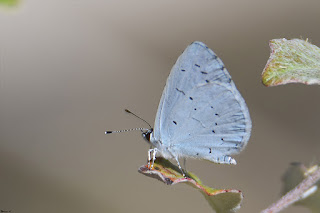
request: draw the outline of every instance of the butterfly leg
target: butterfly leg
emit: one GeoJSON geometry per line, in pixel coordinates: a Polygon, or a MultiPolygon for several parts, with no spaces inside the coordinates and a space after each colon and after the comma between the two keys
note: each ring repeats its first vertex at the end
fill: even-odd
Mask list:
{"type": "MultiPolygon", "coordinates": [[[[181,172],[182,172],[184,178],[186,178],[186,175],[179,162],[179,160],[177,156],[175,159],[181,172]]],[[[185,161],[184,160],[184,162],[185,162],[185,161]]]]}
{"type": "Polygon", "coordinates": [[[153,148],[152,150],[151,147],[148,151],[148,168],[151,169],[153,168],[156,157],[157,148],[153,148]],[[151,161],[152,160],[152,164],[150,166],[151,161]],[[152,154],[152,158],[151,157],[151,152],[152,154]]]}
{"type": "Polygon", "coordinates": [[[151,155],[151,153],[153,149],[150,148],[148,151],[148,168],[150,169],[151,155]]]}

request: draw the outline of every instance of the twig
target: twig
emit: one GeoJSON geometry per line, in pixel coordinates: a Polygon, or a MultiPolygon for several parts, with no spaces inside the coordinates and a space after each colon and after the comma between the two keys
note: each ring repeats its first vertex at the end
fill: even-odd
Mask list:
{"type": "Polygon", "coordinates": [[[276,213],[281,211],[286,208],[290,205],[304,197],[303,194],[308,190],[315,184],[320,180],[320,168],[318,168],[318,169],[308,176],[298,185],[293,189],[286,194],[279,200],[266,209],[260,212],[263,213],[276,213]]]}

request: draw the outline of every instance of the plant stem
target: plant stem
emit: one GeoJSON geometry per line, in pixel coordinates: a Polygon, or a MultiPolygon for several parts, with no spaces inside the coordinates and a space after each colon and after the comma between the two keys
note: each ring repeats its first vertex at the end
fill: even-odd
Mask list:
{"type": "Polygon", "coordinates": [[[286,208],[290,205],[299,200],[303,198],[303,194],[315,184],[320,180],[320,168],[319,168],[311,174],[306,177],[302,182],[293,189],[286,194],[275,203],[274,203],[266,209],[262,211],[260,212],[262,213],[276,213],[281,211],[286,208]]]}

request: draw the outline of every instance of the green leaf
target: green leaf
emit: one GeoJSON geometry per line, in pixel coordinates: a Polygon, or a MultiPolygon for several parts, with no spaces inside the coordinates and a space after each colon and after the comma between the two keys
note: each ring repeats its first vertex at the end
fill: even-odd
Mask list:
{"type": "MultiPolygon", "coordinates": [[[[307,176],[311,174],[316,170],[318,169],[318,166],[316,165],[309,168],[305,167],[303,164],[299,163],[293,163],[289,168],[283,177],[283,194],[285,194],[289,191],[294,188],[304,180],[307,176]]],[[[320,211],[320,191],[319,189],[320,185],[320,181],[317,182],[317,183],[304,193],[300,200],[295,203],[295,205],[300,205],[304,206],[308,208],[314,213],[319,213],[320,211]]]]}
{"type": "Polygon", "coordinates": [[[304,40],[297,39],[288,40],[284,38],[282,39],[272,39],[269,43],[271,49],[271,53],[268,61],[262,73],[262,81],[264,85],[269,86],[275,86],[290,83],[318,84],[320,84],[320,48],[304,40]]]}
{"type": "Polygon", "coordinates": [[[228,213],[235,212],[239,209],[243,199],[243,196],[241,191],[233,189],[215,189],[204,185],[197,176],[190,172],[187,173],[185,178],[178,167],[174,165],[169,161],[163,158],[157,157],[155,161],[154,165],[152,169],[147,166],[149,165],[144,165],[139,168],[139,172],[150,177],[155,178],[169,185],[173,185],[179,183],[186,183],[191,186],[200,190],[201,194],[205,197],[212,209],[219,213],[228,213]]]}
{"type": "Polygon", "coordinates": [[[13,6],[17,6],[19,2],[19,0],[0,0],[0,6],[3,5],[12,7],[13,6]]]}

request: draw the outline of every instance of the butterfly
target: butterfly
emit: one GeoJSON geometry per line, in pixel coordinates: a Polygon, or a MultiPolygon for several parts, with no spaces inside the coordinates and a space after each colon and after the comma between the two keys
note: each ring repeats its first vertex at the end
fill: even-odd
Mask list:
{"type": "MultiPolygon", "coordinates": [[[[149,166],[152,168],[157,153],[167,159],[175,159],[182,173],[185,174],[179,162],[179,159],[191,158],[207,160],[215,163],[224,164],[236,164],[236,160],[230,156],[240,153],[246,146],[251,134],[252,124],[247,106],[243,98],[237,89],[222,61],[217,55],[202,42],[196,41],[187,47],[177,60],[171,71],[166,83],[158,108],[155,120],[154,128],[150,128],[143,131],[142,136],[150,143],[151,147],[148,152],[148,158],[149,166]]],[[[120,131],[107,131],[107,134],[120,131]]]]}

